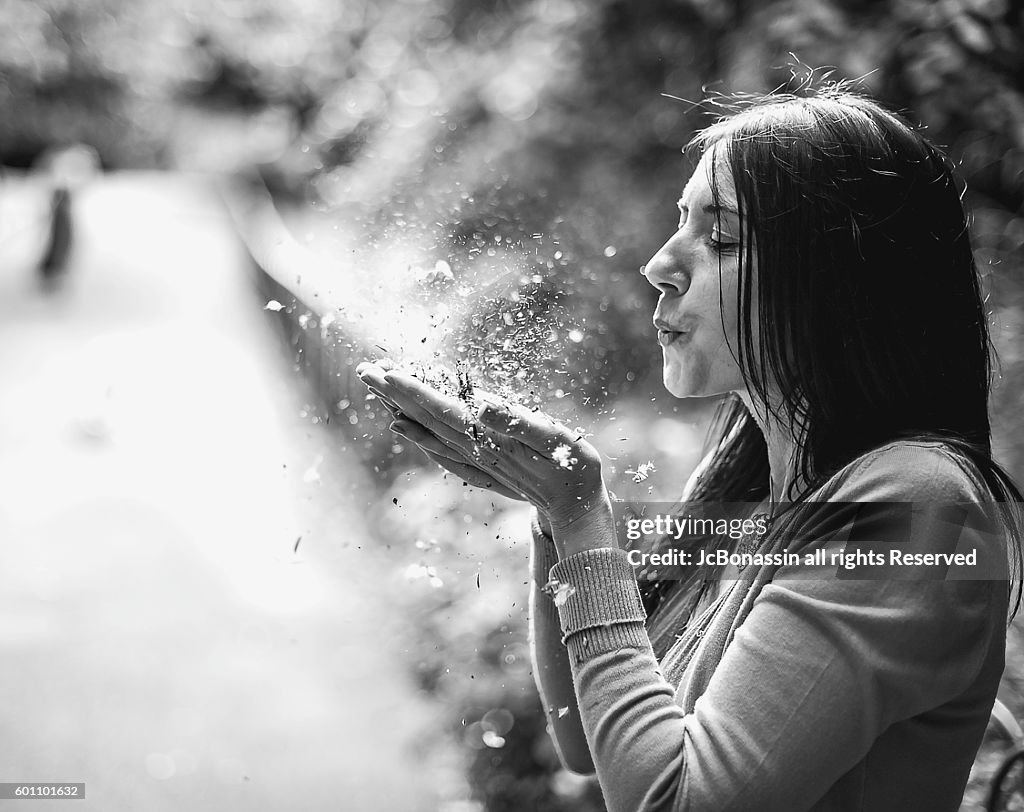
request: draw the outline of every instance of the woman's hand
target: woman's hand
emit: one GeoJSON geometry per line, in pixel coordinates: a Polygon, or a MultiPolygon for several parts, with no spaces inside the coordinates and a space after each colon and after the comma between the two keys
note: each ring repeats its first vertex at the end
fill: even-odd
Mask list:
{"type": "Polygon", "coordinates": [[[373,364],[360,364],[356,374],[397,418],[392,429],[419,445],[431,459],[475,485],[533,503],[548,520],[554,537],[589,536],[590,542],[581,546],[608,546],[606,534],[597,532],[599,526],[606,530],[611,516],[610,504],[601,474],[601,457],[588,441],[549,417],[477,391],[481,404],[476,414],[458,398],[448,397],[406,373],[383,369],[373,364]]]}

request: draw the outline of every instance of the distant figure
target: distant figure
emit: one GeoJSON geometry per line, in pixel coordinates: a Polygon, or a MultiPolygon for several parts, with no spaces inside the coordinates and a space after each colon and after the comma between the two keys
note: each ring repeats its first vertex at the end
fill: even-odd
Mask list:
{"type": "Polygon", "coordinates": [[[66,273],[73,241],[72,193],[97,174],[101,165],[96,151],[88,145],[77,144],[44,153],[35,165],[39,170],[50,175],[52,184],[50,225],[46,247],[38,267],[41,284],[44,289],[50,291],[59,287],[66,273]]]}
{"type": "Polygon", "coordinates": [[[48,289],[56,288],[65,273],[72,240],[71,192],[67,186],[59,185],[52,191],[50,226],[46,250],[39,265],[39,272],[43,286],[48,289]]]}

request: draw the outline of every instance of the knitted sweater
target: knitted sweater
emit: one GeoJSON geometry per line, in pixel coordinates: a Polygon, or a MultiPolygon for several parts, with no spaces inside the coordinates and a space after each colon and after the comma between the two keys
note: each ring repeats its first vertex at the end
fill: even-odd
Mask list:
{"type": "MultiPolygon", "coordinates": [[[[957,810],[989,717],[1004,666],[1008,582],[1004,579],[853,580],[827,575],[808,564],[763,567],[752,580],[736,581],[703,614],[688,624],[661,662],[654,658],[634,573],[623,550],[609,547],[577,553],[559,562],[551,540],[534,521],[531,635],[536,678],[562,761],[570,770],[596,772],[609,812],[668,810],[791,812],[810,810],[892,812],[957,810]],[[558,607],[539,587],[552,578],[576,589],[558,607]]],[[[987,492],[940,443],[896,442],[875,450],[852,462],[829,482],[839,482],[828,502],[982,502],[987,492]]],[[[843,540],[836,528],[822,527],[800,534],[799,555],[843,540]]],[[[933,529],[925,522],[911,524],[908,549],[934,552],[933,529]]],[[[968,526],[961,533],[958,550],[993,543],[968,526]]]]}

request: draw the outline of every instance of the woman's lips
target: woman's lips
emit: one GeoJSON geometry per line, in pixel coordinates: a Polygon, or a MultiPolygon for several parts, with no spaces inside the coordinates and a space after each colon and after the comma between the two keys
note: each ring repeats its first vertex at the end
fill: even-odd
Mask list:
{"type": "Polygon", "coordinates": [[[688,333],[668,330],[658,329],[658,341],[664,348],[678,342],[682,339],[689,335],[688,333]]]}

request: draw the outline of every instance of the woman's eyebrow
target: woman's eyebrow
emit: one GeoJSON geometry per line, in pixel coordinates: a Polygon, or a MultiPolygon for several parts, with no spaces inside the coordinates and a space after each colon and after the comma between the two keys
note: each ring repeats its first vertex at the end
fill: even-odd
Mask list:
{"type": "Polygon", "coordinates": [[[712,203],[703,207],[703,211],[710,214],[716,214],[723,213],[727,214],[738,215],[737,209],[732,206],[712,203]]]}
{"type": "MultiPolygon", "coordinates": [[[[703,212],[717,216],[723,214],[738,216],[738,210],[730,205],[716,204],[712,203],[705,205],[702,209],[703,212]]],[[[676,204],[679,210],[684,213],[689,213],[689,207],[685,205],[681,197],[676,204]]]]}
{"type": "MultiPolygon", "coordinates": [[[[738,210],[732,206],[728,205],[709,203],[702,208],[702,212],[715,215],[722,213],[738,216],[738,210]]],[[[687,213],[689,212],[689,208],[683,201],[681,197],[676,204],[680,211],[687,213]]]]}

